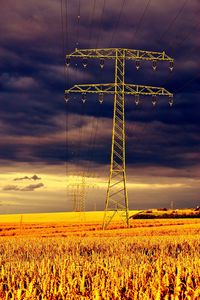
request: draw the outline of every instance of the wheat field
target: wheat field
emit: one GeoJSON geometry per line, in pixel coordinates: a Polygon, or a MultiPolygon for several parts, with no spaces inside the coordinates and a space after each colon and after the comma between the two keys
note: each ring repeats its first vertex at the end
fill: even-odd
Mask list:
{"type": "Polygon", "coordinates": [[[196,300],[200,299],[200,241],[199,237],[200,227],[200,221],[196,219],[190,220],[133,220],[129,229],[121,228],[121,223],[116,223],[113,229],[103,231],[99,229],[98,225],[90,220],[89,224],[77,224],[73,226],[78,229],[71,233],[72,226],[65,224],[53,223],[54,227],[48,225],[51,223],[37,223],[39,229],[31,231],[31,224],[24,224],[24,228],[20,228],[18,223],[0,224],[1,231],[0,244],[0,299],[33,300],[91,299],[102,300],[114,299],[155,300],[180,300],[185,299],[196,300]],[[9,235],[8,225],[11,231],[16,230],[14,235],[9,235]],[[45,236],[45,226],[48,230],[45,236]],[[91,230],[90,224],[95,229],[91,230]],[[54,230],[58,231],[56,235],[54,230]]]}

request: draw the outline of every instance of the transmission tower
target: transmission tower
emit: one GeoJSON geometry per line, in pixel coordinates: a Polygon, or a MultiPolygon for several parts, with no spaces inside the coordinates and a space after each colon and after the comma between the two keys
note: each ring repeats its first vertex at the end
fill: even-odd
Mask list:
{"type": "Polygon", "coordinates": [[[69,193],[69,196],[71,196],[73,201],[73,211],[76,212],[85,212],[85,207],[86,193],[86,189],[88,186],[86,183],[85,175],[83,173],[83,177],[82,175],[81,180],[73,183],[68,184],[68,188],[72,191],[69,193]]]}
{"type": "Polygon", "coordinates": [[[96,184],[92,184],[88,181],[88,177],[84,176],[86,175],[84,173],[81,177],[81,178],[79,181],[68,184],[68,191],[69,189],[68,195],[72,197],[73,207],[73,211],[75,212],[79,212],[79,221],[83,223],[85,220],[85,207],[87,192],[89,188],[93,188],[97,186],[96,184]]]}
{"type": "Polygon", "coordinates": [[[81,211],[81,207],[80,194],[80,184],[76,183],[70,183],[72,184],[68,184],[68,196],[71,197],[73,205],[73,212],[77,212],[81,211]]]}
{"type": "Polygon", "coordinates": [[[106,199],[105,204],[105,208],[103,224],[103,229],[107,228],[107,227],[117,212],[129,227],[129,218],[128,197],[126,181],[125,145],[125,125],[124,102],[124,95],[135,95],[135,104],[139,104],[139,95],[152,95],[152,104],[155,105],[157,101],[156,96],[169,96],[169,105],[173,105],[173,94],[168,91],[164,88],[160,87],[147,86],[130,84],[125,84],[125,60],[134,60],[136,63],[136,69],[140,69],[140,61],[152,61],[152,66],[155,71],[157,67],[157,61],[168,61],[170,70],[173,69],[174,60],[164,52],[156,52],[118,48],[106,48],[104,49],[75,49],[75,51],[70,54],[66,55],[66,65],[69,66],[71,58],[83,58],[83,66],[86,67],[88,58],[100,59],[100,67],[103,68],[105,59],[113,59],[115,62],[115,72],[114,83],[102,84],[86,84],[76,85],[65,91],[65,100],[68,101],[70,93],[82,93],[82,101],[86,102],[86,93],[99,94],[99,102],[102,103],[104,94],[110,94],[114,95],[113,125],[112,130],[112,142],[111,155],[110,172],[106,199]]]}

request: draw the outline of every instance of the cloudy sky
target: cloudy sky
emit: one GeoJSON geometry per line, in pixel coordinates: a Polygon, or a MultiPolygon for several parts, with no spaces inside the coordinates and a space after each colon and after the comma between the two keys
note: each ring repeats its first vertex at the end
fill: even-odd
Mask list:
{"type": "Polygon", "coordinates": [[[105,66],[101,71],[98,60],[90,60],[84,69],[80,60],[73,59],[65,77],[64,66],[65,62],[64,53],[69,53],[76,48],[94,48],[121,47],[154,51],[164,51],[175,60],[175,69],[170,73],[167,63],[159,63],[157,71],[153,73],[150,62],[142,63],[142,68],[137,72],[134,62],[126,62],[126,82],[156,86],[162,86],[174,94],[175,106],[169,107],[167,98],[160,98],[156,107],[151,106],[151,98],[142,96],[140,105],[136,107],[132,97],[126,97],[126,153],[129,205],[131,209],[142,209],[150,207],[169,207],[172,200],[175,208],[197,206],[200,201],[200,105],[199,97],[200,91],[200,58],[199,22],[200,4],[199,0],[70,0],[28,0],[1,0],[0,34],[0,213],[13,213],[63,211],[70,211],[73,207],[72,198],[77,186],[81,184],[83,174],[85,174],[87,191],[86,210],[103,209],[109,172],[113,103],[112,97],[105,97],[103,104],[99,104],[97,95],[88,96],[85,104],[82,104],[80,95],[74,95],[66,105],[64,98],[64,90],[77,83],[108,83],[114,80],[114,68],[113,61],[106,61],[105,66]]]}

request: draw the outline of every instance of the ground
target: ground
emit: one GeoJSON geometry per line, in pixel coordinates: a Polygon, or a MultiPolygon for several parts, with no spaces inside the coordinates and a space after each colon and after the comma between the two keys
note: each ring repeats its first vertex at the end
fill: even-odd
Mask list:
{"type": "MultiPolygon", "coordinates": [[[[0,216],[0,299],[5,300],[42,300],[71,300],[75,299],[114,300],[126,299],[131,300],[200,300],[200,218],[158,219],[130,219],[130,228],[126,228],[118,216],[107,230],[102,230],[102,224],[103,212],[86,212],[85,214],[73,213],[39,214],[0,216]]],[[[136,214],[136,211],[131,211],[131,214],[136,214]]]]}

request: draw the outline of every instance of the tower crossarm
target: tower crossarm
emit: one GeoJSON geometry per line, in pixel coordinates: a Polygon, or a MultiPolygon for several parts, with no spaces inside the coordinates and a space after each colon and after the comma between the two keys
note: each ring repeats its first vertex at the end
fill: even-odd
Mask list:
{"type": "Polygon", "coordinates": [[[151,95],[168,96],[172,96],[174,95],[165,89],[166,88],[161,87],[145,86],[141,85],[127,84],[125,86],[125,94],[136,95],[136,94],[141,95],[151,95]]]}
{"type": "Polygon", "coordinates": [[[175,60],[169,56],[164,52],[166,51],[161,52],[149,51],[141,50],[137,50],[127,49],[126,52],[126,59],[129,60],[139,60],[156,61],[169,61],[173,62],[175,60]]]}
{"type": "Polygon", "coordinates": [[[168,61],[172,62],[175,60],[169,56],[164,52],[166,51],[159,52],[151,51],[139,50],[135,50],[123,48],[106,48],[104,49],[76,49],[71,53],[66,55],[66,58],[73,58],[71,57],[80,58],[92,58],[115,59],[116,57],[116,52],[118,52],[118,58],[121,58],[129,60],[137,60],[158,61],[168,61]]]}
{"type": "Polygon", "coordinates": [[[108,94],[114,94],[115,88],[115,84],[113,83],[109,83],[111,84],[87,84],[75,85],[71,88],[67,90],[65,90],[65,93],[103,93],[101,92],[108,94]]]}
{"type": "MultiPolygon", "coordinates": [[[[165,89],[166,88],[160,87],[146,86],[140,85],[128,84],[124,84],[124,91],[119,89],[118,93],[123,93],[126,95],[150,95],[167,96],[171,97],[174,95],[165,89]]],[[[66,95],[68,93],[89,93],[96,94],[94,93],[101,94],[99,93],[110,94],[114,94],[115,92],[115,86],[114,82],[109,84],[89,84],[75,85],[71,88],[65,91],[66,95]]]]}

